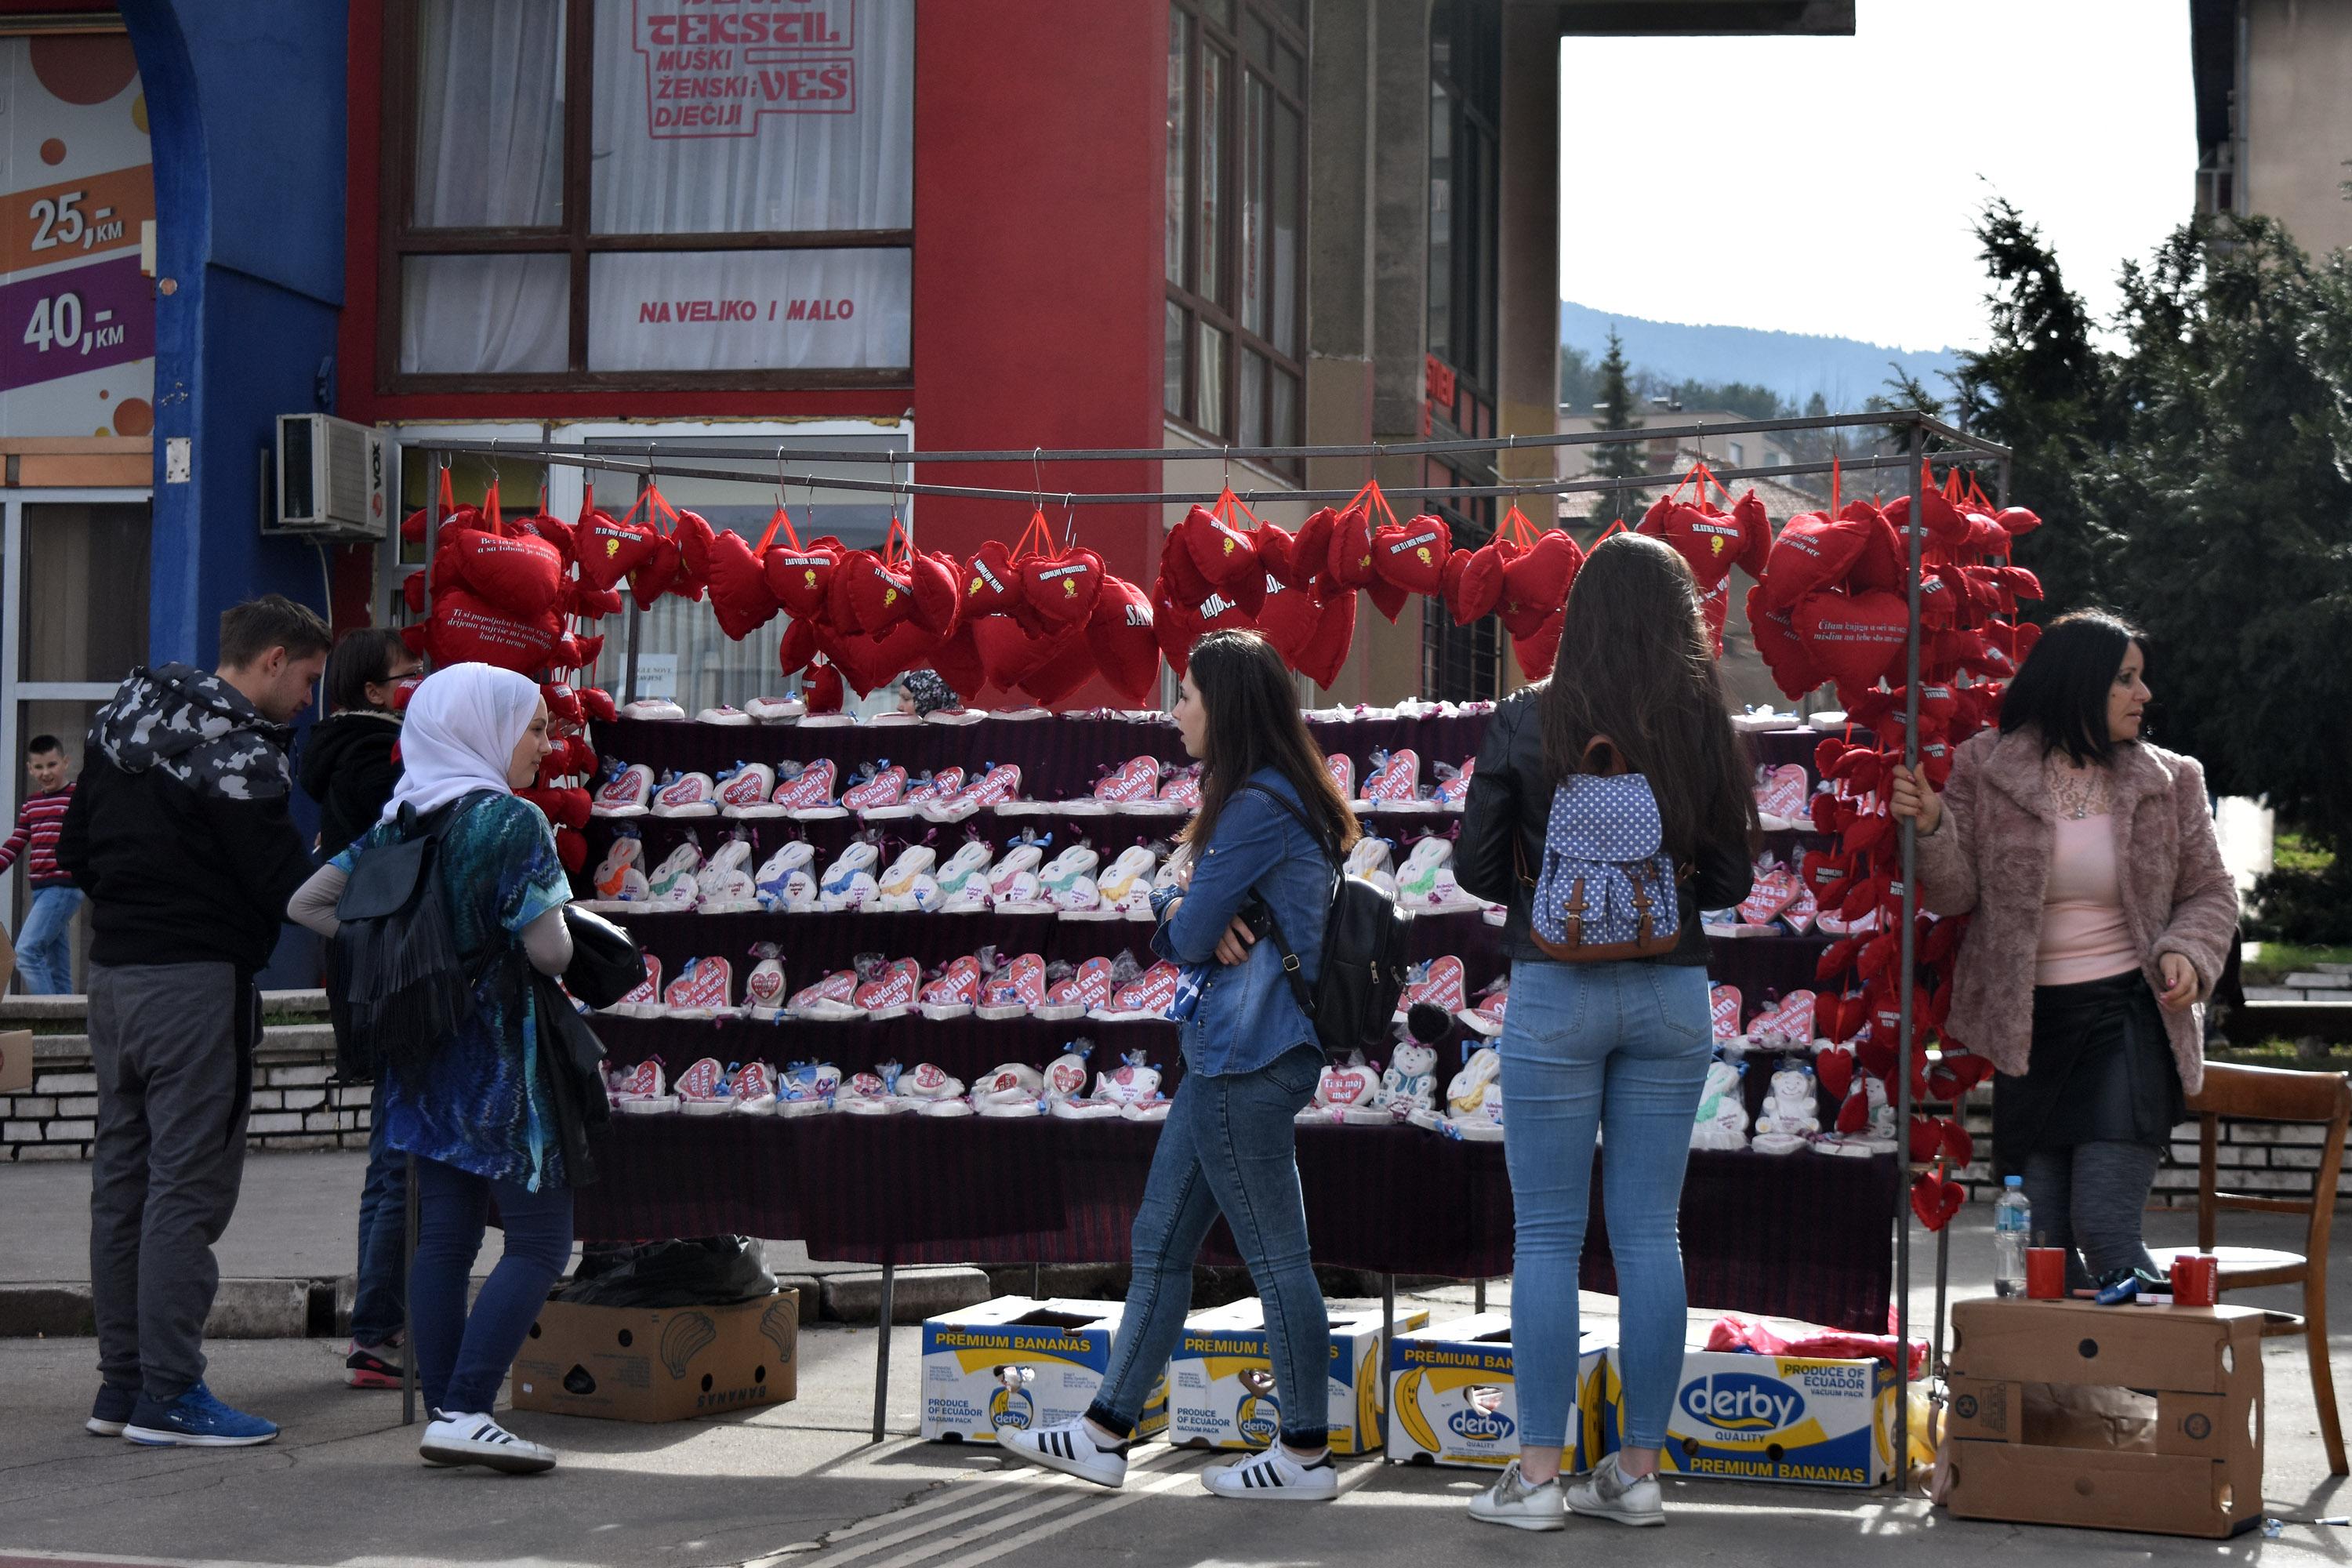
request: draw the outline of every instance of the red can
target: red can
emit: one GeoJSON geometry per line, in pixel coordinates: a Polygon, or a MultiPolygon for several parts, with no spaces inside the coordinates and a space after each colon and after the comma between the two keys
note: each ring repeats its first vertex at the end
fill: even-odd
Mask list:
{"type": "Polygon", "coordinates": [[[2066,1249],[2056,1247],[2028,1247],[2026,1251],[2026,1295],[2029,1300],[2053,1300],[2063,1299],[2065,1293],[2066,1249]]]}
{"type": "Polygon", "coordinates": [[[2184,1253],[2174,1256],[2170,1269],[2174,1304],[2178,1306],[2212,1307],[2218,1304],[2219,1286],[2218,1257],[2210,1253],[2184,1253]]]}

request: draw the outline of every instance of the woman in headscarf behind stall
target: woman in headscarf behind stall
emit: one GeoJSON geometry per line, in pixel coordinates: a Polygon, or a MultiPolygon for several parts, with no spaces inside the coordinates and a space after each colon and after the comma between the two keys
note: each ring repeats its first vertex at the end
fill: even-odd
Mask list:
{"type": "Polygon", "coordinates": [[[291,901],[289,917],[331,938],[347,875],[361,857],[448,820],[434,863],[456,947],[477,980],[472,1017],[440,1039],[393,1056],[381,1097],[389,1147],[416,1156],[421,1228],[412,1272],[412,1347],[430,1415],[419,1450],[427,1461],[517,1471],[551,1468],[554,1451],[510,1434],[489,1416],[506,1372],[570,1254],[573,1213],[550,1087],[540,1069],[530,971],[561,975],[572,955],[562,911],[571,893],[547,819],[511,791],[530,784],[549,749],[547,706],[528,678],[482,664],[459,664],[430,675],[411,697],[402,739],[404,773],[377,825],[313,876],[291,901]],[[494,1197],[505,1236],[505,1252],[467,1314],[467,1287],[494,1197]]]}

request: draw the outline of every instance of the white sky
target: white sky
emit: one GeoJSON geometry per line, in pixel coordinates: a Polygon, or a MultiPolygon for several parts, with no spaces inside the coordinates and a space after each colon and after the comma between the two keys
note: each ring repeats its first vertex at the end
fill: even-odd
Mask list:
{"type": "Polygon", "coordinates": [[[2117,264],[2147,254],[2193,210],[2196,156],[2187,0],[1859,0],[1853,37],[1567,38],[1562,41],[1562,297],[1601,310],[1656,320],[1842,335],[1911,350],[1983,344],[1985,278],[1969,226],[1991,195],[2009,197],[2053,245],[2067,282],[2102,319],[2115,308],[2117,264]]]}

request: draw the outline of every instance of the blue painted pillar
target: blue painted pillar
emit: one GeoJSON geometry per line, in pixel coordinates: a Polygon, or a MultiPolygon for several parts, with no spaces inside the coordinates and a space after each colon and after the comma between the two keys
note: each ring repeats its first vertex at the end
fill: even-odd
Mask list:
{"type": "Polygon", "coordinates": [[[343,0],[121,0],[148,103],[158,205],[154,519],[150,608],[150,658],[210,666],[217,654],[217,616],[226,606],[262,592],[279,592],[328,614],[329,599],[320,552],[309,543],[259,537],[260,453],[271,443],[274,416],[325,407],[342,296],[346,125],[347,16],[343,0]],[[185,482],[166,482],[167,454],[177,438],[189,441],[190,470],[185,482]]]}

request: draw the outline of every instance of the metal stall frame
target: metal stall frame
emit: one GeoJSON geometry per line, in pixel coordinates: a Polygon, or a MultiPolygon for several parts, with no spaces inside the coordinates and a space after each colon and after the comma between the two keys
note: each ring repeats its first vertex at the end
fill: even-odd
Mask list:
{"type": "MultiPolygon", "coordinates": [[[[1735,435],[1874,429],[1897,436],[1904,451],[1797,464],[1711,469],[1717,481],[1771,479],[1825,473],[1904,471],[1908,494],[1905,764],[1917,767],[1923,475],[1929,460],[1993,468],[1996,495],[2005,503],[2012,453],[1918,409],[1810,417],[1712,421],[1546,435],[1298,446],[883,452],[778,448],[776,479],[694,466],[699,460],[743,461],[742,448],[698,447],[690,439],[646,439],[643,455],[522,440],[425,441],[428,465],[453,453],[523,458],[551,465],[630,474],[648,483],[656,473],[751,484],[820,484],[828,489],[1039,504],[1057,495],[1065,506],[1212,504],[1222,491],[1061,492],[1045,487],[1046,463],[1126,461],[1219,463],[1337,458],[1383,458],[1529,450],[1735,435]],[[1007,488],[928,484],[911,478],[925,463],[1031,465],[1032,486],[1007,488]],[[787,456],[807,462],[890,465],[887,479],[862,479],[782,473],[787,456]]],[[[1897,1349],[1894,1483],[1899,1494],[1909,1491],[1911,1217],[1906,1189],[1922,1170],[1899,1145],[1895,1225],[1895,1327],[1897,1349]]],[[[1915,1037],[1916,831],[1907,820],[1898,826],[1903,889],[1895,1124],[1906,1132],[1913,1111],[1910,1064],[1915,1037]]],[[[1382,487],[1399,500],[1505,498],[1642,490],[1673,480],[1672,471],[1623,478],[1531,480],[1507,484],[1382,487]]],[[[872,1438],[885,1439],[895,1263],[884,1260],[872,1438]]],[[[1948,1230],[1938,1230],[1929,1377],[1940,1371],[1948,1263],[1948,1230]]],[[[1255,487],[1236,492],[1244,501],[1346,503],[1359,491],[1255,487]]],[[[438,544],[438,486],[429,486],[425,505],[427,572],[438,544]]],[[[1394,1322],[1395,1276],[1383,1276],[1383,1376],[1394,1322]]],[[[628,686],[635,689],[637,613],[631,609],[628,686]]],[[[404,1378],[404,1423],[413,1418],[413,1370],[404,1378]]],[[[1383,1449],[1390,1413],[1382,1400],[1383,1449]]]]}

